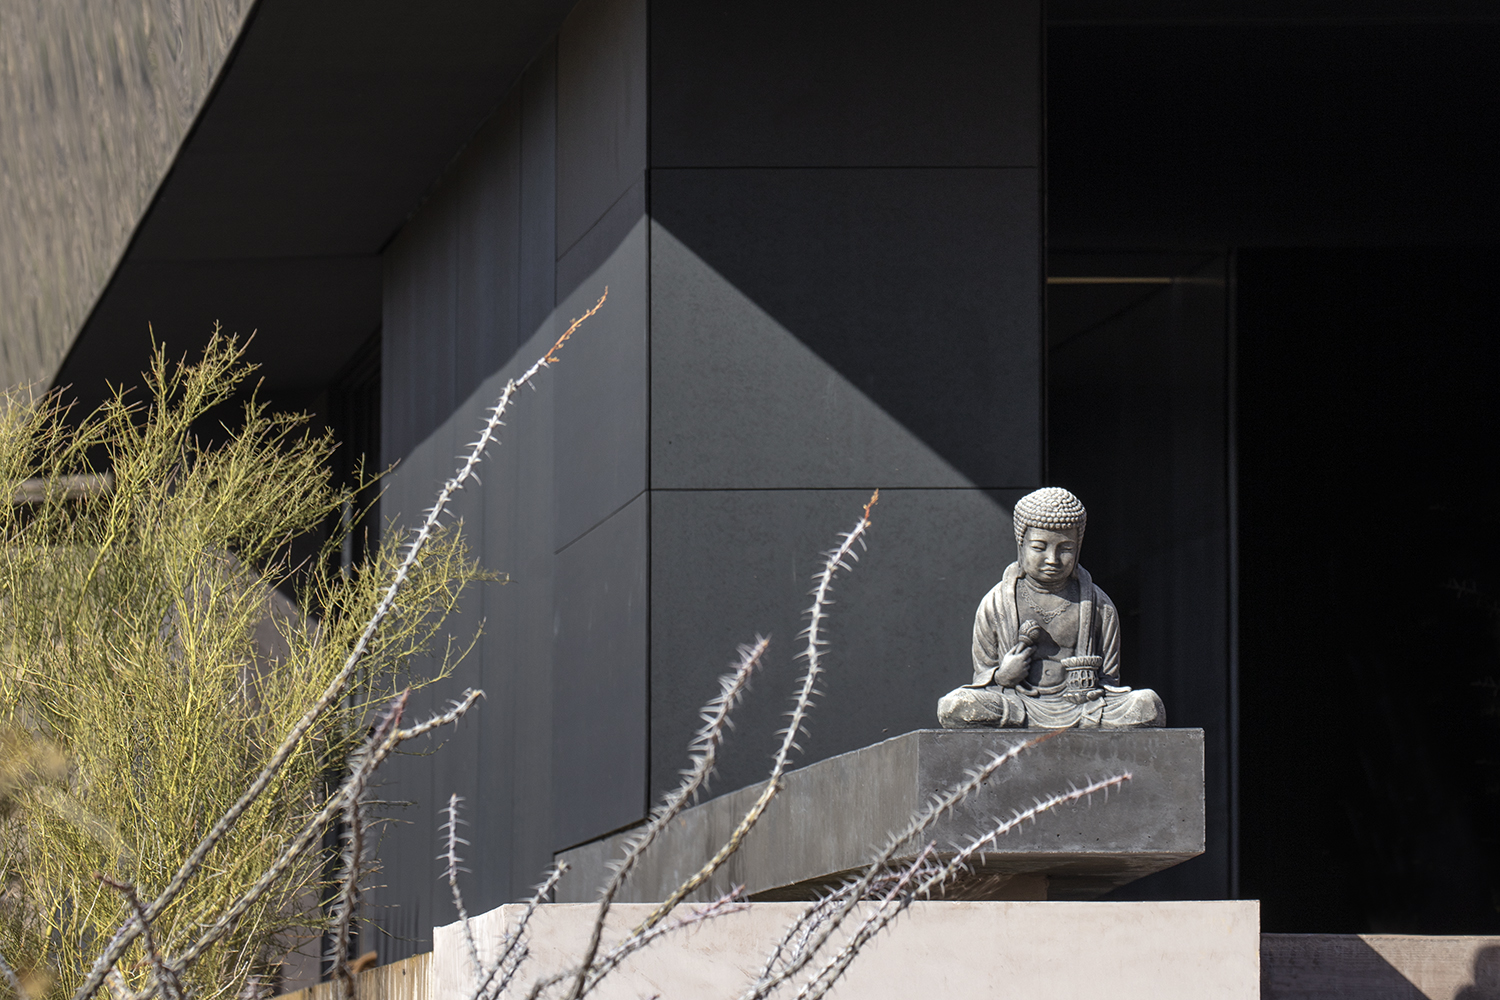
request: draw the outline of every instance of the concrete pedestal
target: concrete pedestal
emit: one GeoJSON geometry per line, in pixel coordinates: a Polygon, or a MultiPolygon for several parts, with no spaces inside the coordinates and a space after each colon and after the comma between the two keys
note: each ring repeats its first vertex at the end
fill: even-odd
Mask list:
{"type": "MultiPolygon", "coordinates": [[[[949,893],[949,899],[1090,899],[1133,880],[1201,854],[1204,849],[1203,733],[1192,728],[1120,731],[1070,730],[1004,765],[987,784],[937,824],[927,837],[942,847],[967,842],[1037,798],[1127,771],[1132,779],[1107,795],[1060,807],[1003,836],[986,853],[976,873],[949,893]]],[[[786,775],[784,788],[737,853],[693,899],[713,898],[739,884],[756,900],[801,899],[863,867],[874,850],[930,799],[986,760],[1036,732],[922,730],[810,765],[786,775]]],[[[710,800],[684,812],[644,857],[619,897],[622,902],[657,902],[712,856],[759,793],[758,785],[710,800]]],[[[584,902],[596,898],[610,860],[620,856],[628,831],[561,853],[572,869],[558,887],[557,902],[584,902]]]]}

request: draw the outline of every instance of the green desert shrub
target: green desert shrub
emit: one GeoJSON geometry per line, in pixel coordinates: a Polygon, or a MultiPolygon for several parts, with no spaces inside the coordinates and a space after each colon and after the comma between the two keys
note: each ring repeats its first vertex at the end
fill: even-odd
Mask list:
{"type": "MultiPolygon", "coordinates": [[[[345,515],[369,481],[338,485],[329,472],[335,441],[309,429],[307,418],[276,413],[255,398],[241,346],[217,334],[197,361],[172,361],[158,349],[140,398],[121,392],[88,416],[70,413],[55,394],[7,397],[0,416],[0,660],[0,949],[32,998],[69,996],[131,909],[98,875],[133,885],[152,900],[221,815],[240,797],[293,726],[339,674],[400,561],[396,537],[388,538],[361,567],[338,566],[343,531],[363,529],[345,515]]],[[[462,586],[480,576],[454,528],[429,540],[362,660],[351,692],[321,716],[270,785],[152,925],[161,952],[177,953],[266,870],[320,806],[349,753],[366,738],[373,708],[413,681],[408,666],[433,643],[462,586]]],[[[311,851],[184,975],[187,991],[205,997],[237,992],[250,975],[266,975],[289,947],[317,932],[325,919],[327,852],[311,851]]],[[[148,985],[151,964],[138,939],[117,966],[130,990],[148,985]]]]}

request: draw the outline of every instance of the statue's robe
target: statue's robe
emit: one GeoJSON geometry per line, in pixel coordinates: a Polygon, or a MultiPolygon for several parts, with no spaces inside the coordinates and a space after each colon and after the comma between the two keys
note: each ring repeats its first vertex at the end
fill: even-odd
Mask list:
{"type": "Polygon", "coordinates": [[[1076,727],[1124,728],[1165,725],[1165,713],[1160,698],[1150,689],[1133,690],[1120,685],[1120,644],[1119,615],[1112,601],[1081,566],[1075,569],[1076,609],[1068,609],[1069,625],[1076,621],[1076,637],[1071,649],[1051,643],[1050,633],[1044,640],[1053,653],[1102,658],[1098,676],[1100,694],[1095,699],[1076,702],[1064,696],[1065,684],[1053,661],[1043,659],[1041,648],[1034,649],[1027,678],[1014,686],[1001,686],[994,678],[1002,658],[1018,642],[1020,622],[1035,614],[1024,613],[1017,600],[1017,586],[1025,586],[1019,565],[1012,562],[997,585],[982,600],[976,613],[973,640],[974,681],[947,694],[939,703],[939,720],[945,728],[992,727],[1024,727],[1054,729],[1076,727]]]}

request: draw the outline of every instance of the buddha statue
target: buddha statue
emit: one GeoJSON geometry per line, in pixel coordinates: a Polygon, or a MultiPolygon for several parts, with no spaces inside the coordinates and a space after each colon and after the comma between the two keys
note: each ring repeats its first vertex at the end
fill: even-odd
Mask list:
{"type": "Polygon", "coordinates": [[[1053,729],[1076,727],[1128,728],[1165,725],[1165,710],[1155,691],[1120,686],[1120,617],[1113,603],[1077,561],[1086,523],[1086,510],[1076,496],[1064,489],[1052,487],[1034,491],[1015,504],[1013,520],[1019,556],[979,605],[973,631],[973,682],[946,694],[938,704],[938,716],[943,728],[1018,727],[1053,729]]]}

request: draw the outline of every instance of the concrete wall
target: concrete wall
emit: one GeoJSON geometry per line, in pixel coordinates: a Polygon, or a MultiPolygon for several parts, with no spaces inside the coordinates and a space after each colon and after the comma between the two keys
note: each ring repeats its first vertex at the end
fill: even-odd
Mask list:
{"type": "MultiPolygon", "coordinates": [[[[1263,1000],[1316,1000],[1359,997],[1363,1000],[1475,1000],[1500,994],[1500,938],[1476,936],[1260,934],[1259,938],[1260,996],[1263,1000]]],[[[1075,929],[1090,917],[1098,917],[1111,945],[1145,946],[1125,963],[1127,976],[1149,961],[1152,931],[1169,929],[1173,909],[1192,920],[1210,915],[1209,927],[1197,921],[1177,945],[1187,952],[1185,965],[1172,965],[1169,983],[1153,980],[1140,984],[1152,996],[1186,978],[1188,996],[1203,996],[1212,982],[1189,979],[1206,963],[1229,957],[1229,966],[1214,971],[1227,977],[1245,974],[1247,955],[1222,948],[1227,938],[1238,937],[1238,928],[1219,923],[1215,909],[1186,904],[1164,907],[1127,907],[1105,910],[1049,906],[1048,915],[1072,921],[1075,929]],[[1125,941],[1114,936],[1125,929],[1125,941]]],[[[456,992],[463,982],[463,962],[456,925],[438,930],[447,957],[458,962],[435,969],[432,952],[360,974],[358,995],[374,1000],[429,1000],[435,989],[456,992]]],[[[857,974],[880,978],[894,961],[904,963],[897,975],[926,975],[934,979],[973,969],[975,962],[966,954],[956,970],[942,968],[938,962],[906,963],[907,948],[943,922],[942,918],[888,943],[877,940],[877,950],[868,957],[875,970],[856,964],[857,974]]],[[[1011,978],[1001,985],[1020,992],[1017,975],[1035,974],[1043,981],[1026,994],[1048,996],[1048,991],[1075,988],[1064,976],[1047,977],[1060,968],[1055,955],[1035,954],[1037,964],[1030,967],[1009,954],[1002,960],[1011,978]]],[[[670,961],[673,975],[712,975],[700,958],[708,942],[697,940],[694,947],[652,956],[658,969],[670,961]]],[[[569,907],[556,920],[545,910],[543,920],[549,928],[577,930],[579,908],[569,907]]],[[[283,1000],[333,1000],[333,983],[285,995],[283,1000]]],[[[751,945],[754,934],[740,933],[756,922],[753,915],[722,936],[751,945]]],[[[946,922],[955,924],[984,907],[971,904],[953,908],[946,922]]],[[[1008,917],[1025,917],[1036,910],[1004,903],[1008,917]]],[[[780,903],[758,908],[774,920],[780,903]]],[[[1074,995],[1094,993],[1094,985],[1084,982],[1074,995]]],[[[543,945],[549,952],[560,951],[559,942],[550,939],[543,945]]],[[[1245,988],[1242,980],[1225,984],[1236,994],[1245,988]]],[[[914,993],[897,979],[897,996],[914,993]]],[[[486,913],[478,918],[482,927],[498,917],[486,913]]],[[[1096,973],[1085,964],[1080,979],[1096,973]]],[[[1121,965],[1113,965],[1107,974],[1117,976],[1121,965]]],[[[1163,951],[1153,957],[1166,960],[1170,953],[1163,951]]]]}
{"type": "MultiPolygon", "coordinates": [[[[1253,1000],[1260,995],[1258,909],[1256,902],[1091,903],[1087,902],[922,902],[917,902],[860,952],[846,975],[828,994],[832,998],[879,1000],[934,996],[966,1000],[1012,995],[1045,1000],[1104,995],[1120,1000],[1171,998],[1253,1000]]],[[[758,903],[668,936],[625,960],[591,995],[609,998],[634,998],[657,995],[702,998],[737,996],[763,967],[767,953],[807,904],[758,903]]],[[[590,904],[555,904],[541,907],[530,924],[530,959],[509,995],[522,995],[534,980],[572,967],[586,940],[598,907],[590,904]]],[[[460,924],[438,929],[431,967],[431,1000],[458,1000],[474,992],[460,924]]],[[[483,957],[489,957],[520,906],[479,916],[474,929],[483,957]]],[[[614,909],[603,939],[606,950],[652,910],[650,904],[621,904],[614,909]]],[[[831,946],[800,979],[807,979],[834,953],[831,946]]]]}
{"type": "Polygon", "coordinates": [[[0,7],[0,196],[0,330],[0,387],[51,380],[114,270],[210,92],[252,7],[252,0],[156,0],[92,3],[81,0],[6,0],[0,7]]]}
{"type": "Polygon", "coordinates": [[[793,652],[814,560],[882,486],[873,553],[841,593],[829,686],[804,759],[818,759],[932,723],[938,696],[967,678],[971,611],[1013,556],[1007,501],[1041,481],[1041,341],[1040,20],[1035,2],[941,6],[916,17],[870,17],[858,7],[807,13],[784,3],[734,13],[648,0],[585,0],[384,254],[384,459],[399,462],[381,511],[405,524],[424,508],[501,385],[609,287],[609,299],[520,408],[460,512],[485,564],[511,576],[467,604],[458,631],[484,617],[486,636],[473,657],[427,703],[482,685],[491,697],[440,753],[392,768],[384,798],[413,802],[385,839],[386,872],[373,915],[393,936],[377,943],[386,959],[426,948],[426,929],[453,916],[433,861],[438,808],[453,790],[471,799],[469,906],[479,910],[522,895],[554,852],[635,824],[682,765],[698,711],[739,642],[770,631],[775,649],[720,769],[720,791],[758,779],[794,676],[793,652]]]}

